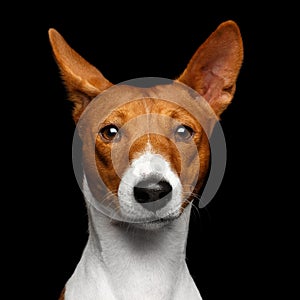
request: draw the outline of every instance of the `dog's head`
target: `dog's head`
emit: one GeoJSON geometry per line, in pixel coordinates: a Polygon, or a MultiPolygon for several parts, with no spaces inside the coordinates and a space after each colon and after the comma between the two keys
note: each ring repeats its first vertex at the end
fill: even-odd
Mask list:
{"type": "Polygon", "coordinates": [[[236,82],[243,58],[243,50],[242,41],[238,26],[232,20],[221,24],[196,51],[182,74],[175,80],[158,80],[150,85],[140,80],[135,80],[115,85],[108,81],[99,70],[90,64],[71,48],[56,30],[50,29],[49,34],[53,52],[61,72],[70,100],[74,102],[73,117],[77,125],[79,135],[82,141],[84,174],[84,191],[87,198],[92,198],[114,212],[112,218],[158,227],[178,217],[199,191],[204,183],[209,169],[210,155],[209,133],[212,121],[218,119],[231,101],[235,91],[236,82]]]}

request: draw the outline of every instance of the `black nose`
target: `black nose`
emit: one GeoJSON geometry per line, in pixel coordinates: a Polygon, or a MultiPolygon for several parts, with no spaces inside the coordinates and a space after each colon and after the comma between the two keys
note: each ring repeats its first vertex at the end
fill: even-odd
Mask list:
{"type": "Polygon", "coordinates": [[[172,188],[170,184],[166,181],[158,181],[158,182],[151,180],[146,180],[138,183],[134,188],[134,196],[137,202],[141,203],[145,208],[152,211],[156,211],[165,206],[167,202],[171,199],[172,193],[172,188]]]}

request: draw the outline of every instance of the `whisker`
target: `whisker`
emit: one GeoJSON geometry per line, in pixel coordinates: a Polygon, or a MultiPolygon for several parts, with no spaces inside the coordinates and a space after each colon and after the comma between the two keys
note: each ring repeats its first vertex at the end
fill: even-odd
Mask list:
{"type": "Polygon", "coordinates": [[[105,206],[108,210],[109,209],[111,214],[108,216],[111,220],[112,221],[116,219],[118,219],[119,209],[119,203],[116,203],[115,199],[116,195],[116,191],[108,191],[103,197],[101,200],[101,204],[105,206]]]}
{"type": "Polygon", "coordinates": [[[184,201],[186,201],[190,204],[192,205],[192,209],[193,213],[197,212],[197,217],[200,217],[200,212],[199,208],[194,202],[195,198],[196,200],[200,200],[200,199],[199,195],[195,193],[183,192],[183,195],[188,195],[190,199],[191,196],[193,198],[189,200],[188,198],[184,201]]]}

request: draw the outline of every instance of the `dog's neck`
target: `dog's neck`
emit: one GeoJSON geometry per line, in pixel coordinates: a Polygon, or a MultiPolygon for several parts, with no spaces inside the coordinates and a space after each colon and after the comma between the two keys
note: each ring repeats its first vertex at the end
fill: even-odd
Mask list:
{"type": "Polygon", "coordinates": [[[185,260],[185,254],[190,212],[190,207],[186,208],[180,218],[165,226],[156,230],[137,229],[136,227],[112,222],[111,219],[91,205],[92,201],[86,197],[92,197],[90,192],[85,191],[89,221],[89,238],[81,260],[78,265],[75,272],[67,284],[67,292],[64,300],[82,299],[80,300],[111,299],[141,299],[141,294],[145,300],[156,299],[201,299],[198,291],[190,276],[185,260]]]}

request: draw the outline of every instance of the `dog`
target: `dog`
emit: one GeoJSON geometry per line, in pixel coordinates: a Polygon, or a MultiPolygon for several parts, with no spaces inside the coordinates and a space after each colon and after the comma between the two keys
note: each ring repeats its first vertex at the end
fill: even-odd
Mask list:
{"type": "Polygon", "coordinates": [[[54,28],[49,29],[49,38],[53,55],[61,74],[63,83],[68,93],[68,98],[73,104],[72,116],[76,125],[82,155],[80,161],[84,174],[79,179],[87,209],[89,236],[81,258],[74,272],[65,285],[59,299],[63,300],[117,300],[202,299],[199,291],[189,272],[185,259],[185,253],[191,207],[203,188],[210,170],[211,155],[209,133],[232,100],[236,89],[236,83],[243,60],[243,44],[239,26],[231,19],[220,24],[200,46],[196,51],[181,74],[175,80],[149,79],[150,83],[139,79],[118,84],[113,84],[97,69],[76,52],[54,28]]]}

